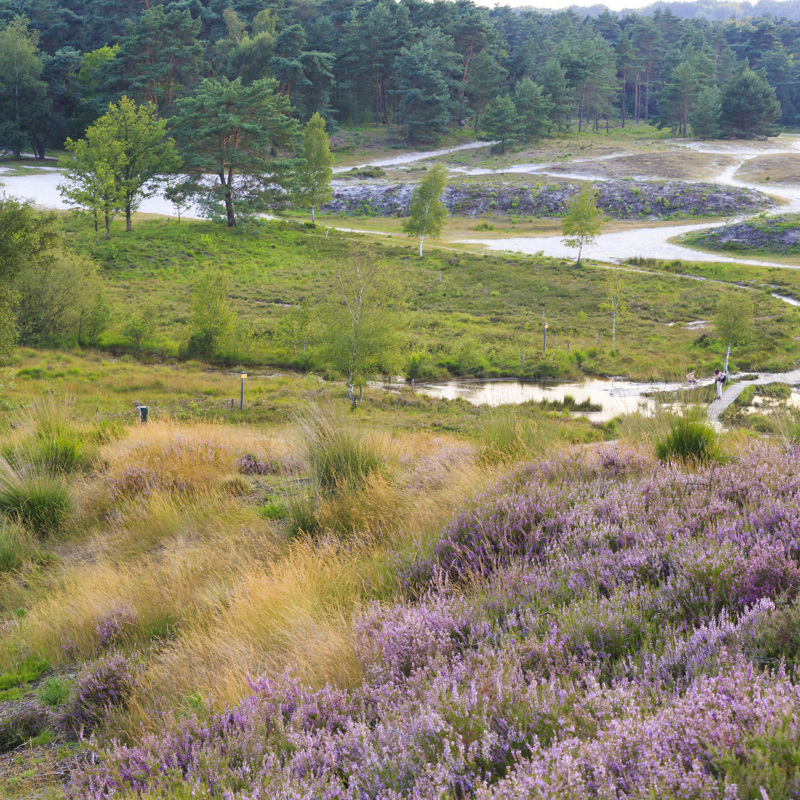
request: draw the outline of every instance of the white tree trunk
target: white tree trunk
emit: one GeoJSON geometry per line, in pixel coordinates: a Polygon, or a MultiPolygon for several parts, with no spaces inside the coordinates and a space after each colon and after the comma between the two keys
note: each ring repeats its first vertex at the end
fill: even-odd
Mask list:
{"type": "Polygon", "coordinates": [[[423,247],[424,233],[420,238],[419,254],[419,258],[422,259],[423,255],[423,247]]]}
{"type": "Polygon", "coordinates": [[[612,353],[615,353],[615,339],[616,317],[616,311],[613,315],[612,330],[612,353]]]}
{"type": "Polygon", "coordinates": [[[727,348],[725,364],[723,372],[726,374],[728,373],[728,366],[729,358],[731,347],[731,343],[730,340],[727,348]]]}

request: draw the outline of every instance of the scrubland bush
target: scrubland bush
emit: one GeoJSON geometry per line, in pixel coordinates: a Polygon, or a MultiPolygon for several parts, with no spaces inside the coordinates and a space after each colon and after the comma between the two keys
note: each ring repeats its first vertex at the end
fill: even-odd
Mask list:
{"type": "Polygon", "coordinates": [[[7,752],[13,750],[35,738],[54,723],[55,718],[48,710],[34,703],[30,703],[16,708],[7,708],[0,715],[0,752],[7,752]]]}
{"type": "Polygon", "coordinates": [[[84,665],[77,676],[63,711],[61,723],[65,728],[75,733],[83,734],[88,733],[108,718],[112,711],[126,705],[131,699],[138,679],[139,669],[135,662],[121,655],[115,654],[84,665]]]}

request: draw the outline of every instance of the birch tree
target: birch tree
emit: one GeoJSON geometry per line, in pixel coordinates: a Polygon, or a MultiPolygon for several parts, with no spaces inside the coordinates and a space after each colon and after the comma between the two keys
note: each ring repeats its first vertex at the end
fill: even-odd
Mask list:
{"type": "Polygon", "coordinates": [[[440,197],[446,187],[447,177],[445,167],[438,163],[413,191],[410,206],[409,217],[403,221],[403,230],[410,236],[420,236],[419,257],[423,258],[423,242],[426,235],[436,238],[440,236],[447,210],[440,197]]]}

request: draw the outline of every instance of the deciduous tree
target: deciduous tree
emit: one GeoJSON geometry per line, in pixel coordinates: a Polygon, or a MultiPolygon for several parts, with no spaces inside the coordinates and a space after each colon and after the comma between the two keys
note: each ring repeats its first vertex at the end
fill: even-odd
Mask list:
{"type": "Polygon", "coordinates": [[[31,30],[27,17],[15,16],[0,33],[0,148],[12,151],[17,158],[21,157],[23,147],[35,144],[34,129],[41,126],[48,114],[47,85],[42,79],[43,62],[38,49],[38,32],[31,30]]]}
{"type": "Polygon", "coordinates": [[[109,209],[118,203],[117,208],[124,211],[126,219],[126,230],[131,231],[131,216],[142,200],[158,192],[158,179],[180,165],[174,141],[166,136],[166,123],[156,118],[155,107],[148,103],[138,106],[124,95],[118,104],[110,104],[108,112],[87,130],[83,145],[67,140],[66,147],[77,156],[72,165],[66,160],[68,171],[62,193],[76,203],[94,208],[99,196],[109,209]]]}
{"type": "Polygon", "coordinates": [[[714,321],[714,329],[717,335],[727,347],[724,370],[727,374],[730,352],[733,344],[742,344],[751,336],[754,310],[752,301],[745,291],[729,291],[718,301],[714,321]]]}
{"type": "Polygon", "coordinates": [[[579,192],[567,203],[567,213],[562,221],[563,242],[567,247],[578,247],[577,266],[580,266],[581,255],[583,246],[593,243],[599,235],[601,231],[603,216],[597,207],[597,195],[595,187],[589,183],[585,183],[579,192]]]}
{"type": "Polygon", "coordinates": [[[330,151],[329,142],[324,119],[319,113],[315,113],[306,125],[301,154],[303,162],[297,170],[298,192],[300,201],[311,208],[312,223],[315,223],[315,208],[332,198],[331,185],[333,157],[330,151]]]}
{"type": "Polygon", "coordinates": [[[331,296],[324,312],[323,356],[333,367],[345,373],[350,386],[367,374],[379,371],[391,373],[400,368],[403,322],[400,288],[393,269],[381,261],[373,250],[367,247],[359,247],[337,264],[331,296]]]}
{"type": "Polygon", "coordinates": [[[447,212],[446,208],[441,200],[441,195],[446,186],[447,178],[446,169],[438,163],[413,191],[410,206],[409,217],[403,221],[403,230],[410,236],[420,236],[419,257],[423,256],[423,241],[426,234],[434,238],[439,237],[447,212]]]}

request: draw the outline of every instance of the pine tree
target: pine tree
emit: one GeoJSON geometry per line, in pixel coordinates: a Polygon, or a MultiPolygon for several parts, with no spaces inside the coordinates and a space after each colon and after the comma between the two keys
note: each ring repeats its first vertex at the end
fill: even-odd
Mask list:
{"type": "Polygon", "coordinates": [[[546,133],[550,120],[548,120],[554,104],[544,95],[541,87],[528,78],[523,78],[516,86],[514,98],[514,103],[519,121],[521,135],[527,142],[541,137],[546,133]]]}
{"type": "Polygon", "coordinates": [[[747,137],[776,135],[778,131],[774,124],[781,114],[781,108],[774,90],[761,75],[746,67],[730,81],[723,91],[721,103],[721,126],[723,133],[729,136],[747,137]]]}
{"type": "Polygon", "coordinates": [[[501,153],[505,152],[506,144],[521,137],[522,125],[513,101],[508,95],[503,95],[490,103],[487,107],[484,116],[484,137],[497,142],[496,147],[501,153]]]}

